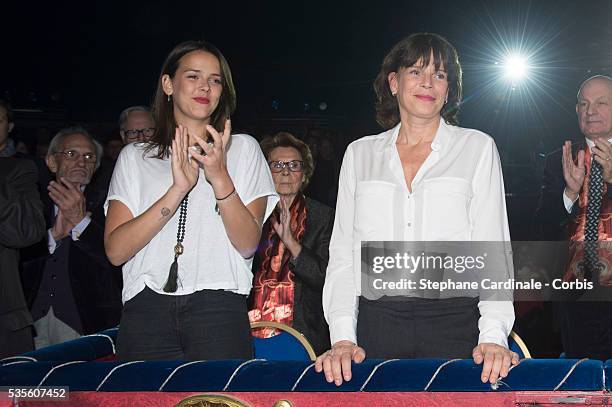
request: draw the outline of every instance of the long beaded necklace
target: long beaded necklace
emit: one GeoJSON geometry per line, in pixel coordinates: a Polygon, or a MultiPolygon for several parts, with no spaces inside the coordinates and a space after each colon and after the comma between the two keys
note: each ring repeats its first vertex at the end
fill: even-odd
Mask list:
{"type": "Polygon", "coordinates": [[[188,195],[186,195],[180,205],[179,219],[177,233],[177,243],[174,247],[174,260],[170,267],[169,275],[163,290],[169,293],[176,292],[178,285],[178,257],[184,253],[184,247],[182,244],[184,238],[185,232],[186,219],[188,202],[188,195]]]}

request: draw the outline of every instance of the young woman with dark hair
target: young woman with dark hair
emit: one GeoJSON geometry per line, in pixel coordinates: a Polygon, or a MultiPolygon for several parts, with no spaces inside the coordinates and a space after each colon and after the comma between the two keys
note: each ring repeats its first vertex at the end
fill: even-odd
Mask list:
{"type": "Polygon", "coordinates": [[[122,151],[115,168],[106,203],[107,213],[105,244],[107,254],[112,264],[123,264],[123,312],[118,337],[118,356],[122,359],[215,359],[250,358],[252,354],[251,338],[246,303],[252,280],[251,269],[252,258],[260,238],[262,224],[278,201],[267,163],[256,141],[246,134],[231,134],[229,118],[235,107],[236,96],[229,66],[218,49],[207,42],[191,41],[176,45],[162,66],[154,102],[156,132],[149,142],[129,144],[122,151]]]}

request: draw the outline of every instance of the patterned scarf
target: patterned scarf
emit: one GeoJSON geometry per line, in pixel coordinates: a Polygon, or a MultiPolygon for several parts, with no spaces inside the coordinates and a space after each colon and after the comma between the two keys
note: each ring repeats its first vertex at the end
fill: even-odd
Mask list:
{"type": "MultiPolygon", "coordinates": [[[[582,280],[588,273],[585,274],[587,265],[585,259],[585,234],[588,203],[588,188],[591,169],[591,153],[589,148],[585,148],[585,156],[586,176],[574,210],[578,211],[574,220],[570,223],[569,232],[570,232],[569,259],[564,277],[564,281],[572,281],[576,279],[582,280]]],[[[607,197],[608,184],[604,183],[603,197],[602,201],[597,234],[597,256],[598,262],[595,277],[601,285],[612,285],[612,202],[607,197]]]]}
{"type": "MultiPolygon", "coordinates": [[[[265,321],[272,321],[291,326],[293,321],[294,289],[293,274],[288,266],[292,256],[272,226],[272,218],[280,223],[280,211],[278,206],[265,224],[262,231],[263,243],[259,249],[262,260],[261,265],[255,273],[249,315],[250,322],[265,321]]],[[[290,207],[291,231],[296,240],[300,243],[304,234],[307,214],[305,197],[301,194],[296,196],[290,207]]],[[[267,338],[278,334],[277,330],[272,328],[264,328],[251,331],[255,337],[267,338]]]]}

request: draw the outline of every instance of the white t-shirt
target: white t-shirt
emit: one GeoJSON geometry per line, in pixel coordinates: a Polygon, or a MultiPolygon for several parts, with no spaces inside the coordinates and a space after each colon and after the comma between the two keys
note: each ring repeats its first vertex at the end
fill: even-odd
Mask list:
{"type": "MultiPolygon", "coordinates": [[[[204,289],[221,289],[247,295],[250,291],[252,283],[252,258],[244,259],[231,243],[225,230],[221,217],[215,210],[216,201],[212,187],[205,179],[204,173],[201,169],[198,182],[189,194],[184,241],[184,252],[178,259],[178,290],[174,293],[164,293],[163,289],[174,257],[174,247],[176,243],[179,209],[174,214],[172,218],[148,244],[123,265],[123,289],[122,298],[124,303],[136,295],[146,286],[161,294],[176,295],[185,295],[204,289]]],[[[106,213],[110,199],[120,201],[137,217],[149,208],[166,193],[172,182],[171,160],[154,158],[156,149],[144,155],[143,143],[133,143],[123,148],[116,164],[104,208],[106,213]]],[[[233,134],[227,152],[227,169],[239,196],[246,206],[259,197],[268,197],[264,220],[269,216],[278,201],[268,164],[256,140],[246,134],[233,134]]]]}

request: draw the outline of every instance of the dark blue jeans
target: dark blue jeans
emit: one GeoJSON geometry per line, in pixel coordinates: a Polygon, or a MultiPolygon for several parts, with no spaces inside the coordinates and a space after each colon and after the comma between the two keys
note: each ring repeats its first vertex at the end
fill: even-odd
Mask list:
{"type": "Polygon", "coordinates": [[[176,296],[159,294],[146,287],[141,292],[124,304],[118,335],[117,355],[120,360],[187,360],[232,359],[251,359],[253,354],[252,343],[245,296],[221,290],[203,290],[187,295],[176,296]]]}

